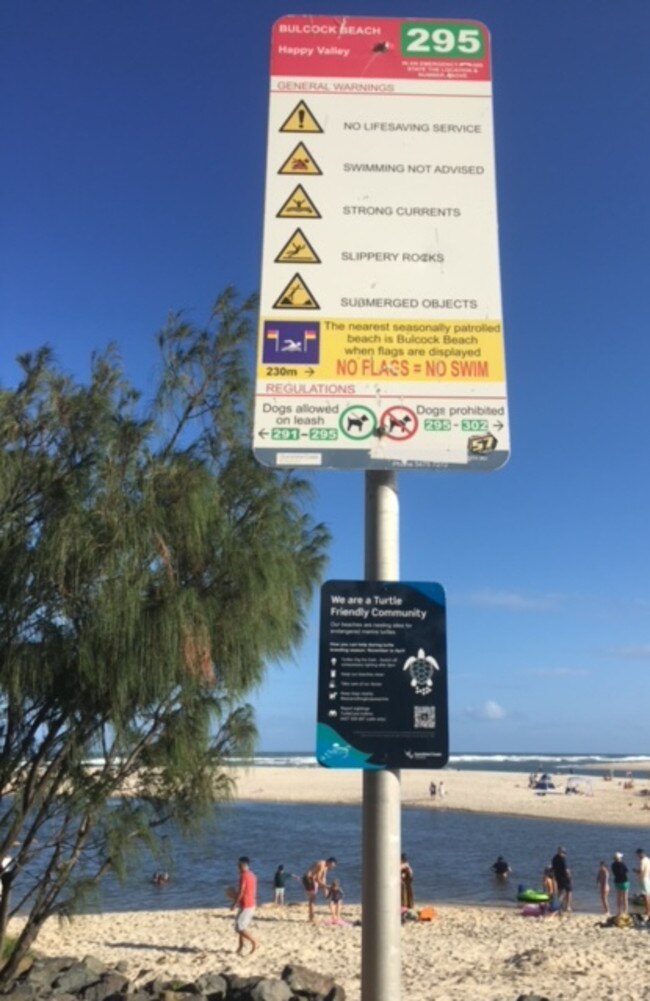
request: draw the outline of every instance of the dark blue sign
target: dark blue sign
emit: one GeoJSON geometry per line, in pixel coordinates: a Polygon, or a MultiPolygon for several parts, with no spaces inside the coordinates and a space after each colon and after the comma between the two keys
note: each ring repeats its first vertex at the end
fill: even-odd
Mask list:
{"type": "Polygon", "coordinates": [[[266,364],[285,364],[289,362],[293,364],[317,364],[319,360],[320,328],[320,322],[298,321],[264,321],[262,362],[266,364]]]}
{"type": "Polygon", "coordinates": [[[446,615],[444,590],[439,584],[408,582],[328,581],[322,588],[318,702],[317,759],[322,766],[337,768],[390,769],[442,768],[448,761],[446,615]]]}

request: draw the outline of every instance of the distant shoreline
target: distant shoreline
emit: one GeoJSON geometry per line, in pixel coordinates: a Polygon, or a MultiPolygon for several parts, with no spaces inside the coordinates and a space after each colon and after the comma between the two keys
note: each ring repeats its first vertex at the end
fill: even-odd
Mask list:
{"type": "MultiPolygon", "coordinates": [[[[599,824],[650,829],[650,779],[633,778],[633,788],[625,788],[624,772],[635,770],[624,768],[623,775],[608,782],[599,774],[580,782],[581,792],[565,795],[566,782],[573,777],[567,774],[555,778],[556,789],[542,796],[529,788],[529,773],[446,769],[438,771],[402,771],[400,779],[402,806],[430,810],[452,810],[496,815],[599,824]],[[430,795],[430,782],[436,783],[436,798],[430,795]],[[439,794],[441,781],[444,788],[444,797],[439,794]]],[[[236,784],[235,800],[241,802],[260,802],[294,804],[360,804],[362,800],[362,772],[355,770],[310,769],[278,766],[253,766],[228,769],[236,784]]]]}

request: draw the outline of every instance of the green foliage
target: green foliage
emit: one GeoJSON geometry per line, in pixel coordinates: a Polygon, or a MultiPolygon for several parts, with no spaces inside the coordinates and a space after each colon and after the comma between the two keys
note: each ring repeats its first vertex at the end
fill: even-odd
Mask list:
{"type": "Polygon", "coordinates": [[[197,329],[175,316],[158,338],[163,368],[153,404],[147,408],[125,379],[115,350],[93,358],[89,383],[83,386],[61,373],[47,348],[21,357],[22,381],[15,389],[0,389],[0,853],[15,860],[1,875],[0,939],[6,930],[11,887],[16,881],[15,907],[29,908],[29,921],[0,977],[0,986],[50,913],[70,914],[109,868],[123,875],[135,848],[155,845],[156,833],[170,817],[187,825],[233,793],[226,765],[230,757],[251,754],[256,736],[254,718],[245,698],[261,680],[268,661],[290,654],[302,636],[308,605],[323,571],[328,532],[307,515],[308,484],[289,473],[265,470],[254,461],[250,447],[251,390],[248,373],[254,302],[240,303],[230,288],[218,300],[206,329],[197,329]],[[104,764],[91,770],[86,761],[99,754],[104,764]]]}

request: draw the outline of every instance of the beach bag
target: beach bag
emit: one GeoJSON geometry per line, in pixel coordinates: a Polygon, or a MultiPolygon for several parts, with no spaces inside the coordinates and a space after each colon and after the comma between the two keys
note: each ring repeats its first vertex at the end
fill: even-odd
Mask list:
{"type": "Polygon", "coordinates": [[[424,907],[418,911],[418,920],[425,922],[431,922],[437,918],[437,913],[434,907],[424,907]]]}
{"type": "Polygon", "coordinates": [[[623,928],[631,928],[635,926],[634,918],[629,914],[622,914],[620,915],[613,916],[608,919],[607,924],[612,927],[623,928]]]}

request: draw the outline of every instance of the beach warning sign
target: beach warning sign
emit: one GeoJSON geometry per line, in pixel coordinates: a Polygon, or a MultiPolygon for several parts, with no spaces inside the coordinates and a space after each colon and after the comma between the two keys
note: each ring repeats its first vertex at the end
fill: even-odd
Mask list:
{"type": "Polygon", "coordinates": [[[273,26],[254,436],[255,456],[268,466],[355,469],[430,469],[478,472],[498,469],[508,460],[510,445],[498,240],[490,36],[484,25],[476,21],[287,15],[273,26]]]}

